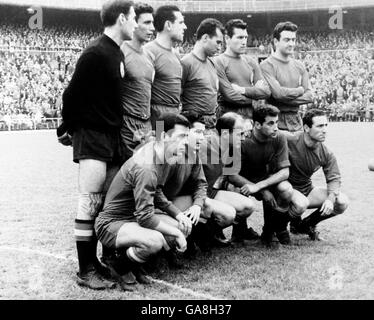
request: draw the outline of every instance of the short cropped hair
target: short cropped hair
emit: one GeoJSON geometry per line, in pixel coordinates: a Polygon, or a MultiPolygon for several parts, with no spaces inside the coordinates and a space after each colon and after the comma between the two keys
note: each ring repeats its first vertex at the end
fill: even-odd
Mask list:
{"type": "Polygon", "coordinates": [[[230,19],[225,25],[225,34],[229,36],[231,39],[234,34],[234,29],[237,28],[245,30],[247,29],[247,25],[243,20],[239,19],[230,19]]]}
{"type": "Polygon", "coordinates": [[[305,114],[303,118],[303,125],[307,125],[310,129],[312,127],[313,123],[313,118],[315,117],[322,116],[326,116],[326,114],[323,110],[317,109],[309,109],[305,114]]]}
{"type": "Polygon", "coordinates": [[[195,111],[184,111],[180,114],[183,116],[188,120],[191,126],[193,125],[193,123],[197,122],[201,123],[205,125],[206,124],[205,121],[204,117],[202,115],[195,111]]]}
{"type": "Polygon", "coordinates": [[[171,5],[163,5],[165,6],[160,6],[156,11],[154,18],[154,25],[156,32],[160,32],[163,31],[164,27],[166,21],[169,21],[173,23],[176,19],[174,12],[180,12],[180,10],[177,6],[171,5]]]}
{"type": "Polygon", "coordinates": [[[260,106],[254,109],[253,114],[253,121],[256,122],[260,123],[261,125],[264,123],[267,116],[274,117],[278,116],[280,112],[280,111],[277,107],[270,105],[263,105],[265,106],[260,106]]]}
{"type": "Polygon", "coordinates": [[[134,8],[136,16],[136,20],[137,22],[141,14],[148,13],[153,14],[154,10],[152,6],[148,5],[149,4],[139,2],[135,4],[134,8]]]}
{"type": "Polygon", "coordinates": [[[222,34],[224,33],[224,29],[223,26],[221,22],[215,19],[211,18],[207,18],[202,21],[201,22],[197,29],[196,34],[196,40],[200,40],[204,34],[206,34],[211,38],[217,35],[217,29],[221,30],[222,34]]]}
{"type": "Polygon", "coordinates": [[[134,5],[133,1],[117,0],[109,0],[104,3],[101,10],[100,15],[102,23],[104,27],[109,27],[115,25],[118,18],[121,13],[125,14],[126,16],[129,14],[130,8],[134,6],[134,5]]]}
{"type": "MultiPolygon", "coordinates": [[[[163,132],[167,133],[175,128],[176,125],[180,125],[184,126],[188,128],[190,127],[190,123],[187,118],[182,115],[173,113],[163,113],[156,121],[163,122],[164,128],[163,132]]],[[[156,139],[160,141],[161,133],[161,132],[156,132],[156,139]]]]}
{"type": "Polygon", "coordinates": [[[218,132],[218,133],[220,136],[223,130],[228,130],[230,133],[233,132],[235,125],[236,121],[242,118],[242,116],[236,113],[232,112],[228,112],[224,114],[217,120],[216,128],[218,132]]]}
{"type": "Polygon", "coordinates": [[[286,31],[298,32],[298,28],[297,25],[289,21],[285,21],[287,22],[281,22],[276,25],[273,31],[273,38],[279,40],[280,40],[280,36],[281,32],[286,31]]]}

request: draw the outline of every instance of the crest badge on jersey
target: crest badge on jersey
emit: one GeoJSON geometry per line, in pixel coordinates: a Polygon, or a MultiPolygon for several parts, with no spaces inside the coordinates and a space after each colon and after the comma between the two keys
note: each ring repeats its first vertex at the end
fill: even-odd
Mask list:
{"type": "Polygon", "coordinates": [[[125,67],[123,62],[121,60],[120,66],[120,70],[121,78],[124,78],[125,76],[125,67]]]}

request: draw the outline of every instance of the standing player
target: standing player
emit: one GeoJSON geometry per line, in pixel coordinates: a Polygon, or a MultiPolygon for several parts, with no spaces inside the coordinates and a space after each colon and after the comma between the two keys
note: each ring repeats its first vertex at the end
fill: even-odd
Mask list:
{"type": "Polygon", "coordinates": [[[120,47],[124,40],[131,39],[136,26],[134,9],[132,1],[113,0],[105,3],[101,11],[101,19],[104,26],[104,34],[94,41],[85,49],[77,63],[75,72],[69,85],[63,95],[63,104],[62,117],[67,130],[60,141],[73,133],[73,154],[74,162],[79,163],[79,195],[78,210],[75,222],[75,234],[79,263],[78,284],[93,289],[103,289],[114,286],[112,282],[105,281],[98,272],[98,261],[96,256],[97,242],[94,232],[94,225],[95,219],[102,206],[104,193],[113,176],[113,171],[117,170],[120,163],[120,129],[122,125],[123,115],[120,92],[125,74],[124,57],[120,47]]]}
{"type": "Polygon", "coordinates": [[[275,28],[273,33],[275,52],[260,64],[261,69],[271,91],[271,96],[268,100],[269,103],[275,106],[280,110],[279,119],[279,129],[291,132],[303,131],[302,121],[299,112],[299,106],[304,104],[313,103],[313,98],[308,73],[303,64],[299,61],[292,58],[294,51],[296,39],[297,26],[290,22],[280,22],[275,28]]]}
{"type": "Polygon", "coordinates": [[[202,21],[199,26],[196,33],[197,40],[192,52],[186,55],[181,61],[183,67],[182,88],[181,102],[183,111],[193,111],[199,113],[202,117],[207,129],[211,129],[215,127],[216,121],[217,98],[218,88],[218,79],[214,64],[210,58],[220,51],[223,40],[223,26],[218,20],[209,18],[202,21]]]}
{"type": "Polygon", "coordinates": [[[290,237],[288,232],[277,228],[282,223],[274,224],[274,220],[284,220],[288,219],[288,215],[299,216],[306,210],[306,203],[305,199],[295,197],[292,186],[288,181],[290,163],[288,157],[287,141],[285,135],[278,133],[278,118],[279,110],[272,106],[262,106],[255,109],[253,114],[254,126],[252,135],[245,140],[242,144],[241,167],[240,174],[229,176],[229,181],[237,187],[241,187],[241,193],[246,196],[253,196],[258,200],[262,200],[266,206],[270,207],[274,210],[264,210],[264,225],[262,239],[267,246],[271,246],[274,230],[279,240],[282,244],[290,244],[290,237]]]}
{"type": "Polygon", "coordinates": [[[158,8],[154,17],[154,24],[157,34],[155,40],[144,46],[155,68],[155,78],[152,86],[151,107],[151,119],[152,129],[156,130],[156,120],[164,113],[180,113],[180,102],[182,71],[182,66],[180,62],[180,58],[173,48],[174,43],[183,41],[184,32],[187,28],[184,22],[184,18],[178,7],[170,5],[165,5],[158,8]]]}
{"type": "Polygon", "coordinates": [[[295,190],[297,190],[305,196],[308,200],[308,208],[319,208],[303,220],[297,219],[291,221],[291,232],[308,234],[312,240],[320,240],[316,225],[322,221],[343,213],[348,208],[348,199],[346,195],[340,192],[341,182],[341,177],[336,159],[334,155],[323,143],[326,137],[328,121],[324,112],[317,109],[308,110],[303,118],[304,132],[297,133],[295,136],[288,136],[289,158],[291,163],[289,180],[295,190]],[[319,188],[312,185],[311,176],[322,167],[326,178],[327,188],[319,188]]]}
{"type": "Polygon", "coordinates": [[[238,113],[246,119],[252,119],[253,108],[252,104],[252,100],[267,99],[270,95],[270,90],[262,75],[260,68],[257,62],[245,54],[248,36],[247,29],[247,24],[243,21],[239,19],[232,19],[227,22],[225,26],[225,38],[227,47],[224,53],[215,58],[215,63],[219,79],[219,87],[220,95],[219,99],[220,109],[220,115],[230,111],[238,113]]]}
{"type": "Polygon", "coordinates": [[[123,92],[122,97],[122,103],[124,110],[124,121],[121,132],[123,146],[124,160],[129,159],[133,154],[135,148],[139,145],[146,135],[151,133],[150,113],[151,90],[155,72],[153,65],[144,51],[144,45],[151,40],[154,32],[153,19],[153,8],[147,4],[137,3],[135,6],[136,19],[138,26],[134,32],[133,40],[123,43],[122,48],[125,58],[125,75],[123,92]]]}

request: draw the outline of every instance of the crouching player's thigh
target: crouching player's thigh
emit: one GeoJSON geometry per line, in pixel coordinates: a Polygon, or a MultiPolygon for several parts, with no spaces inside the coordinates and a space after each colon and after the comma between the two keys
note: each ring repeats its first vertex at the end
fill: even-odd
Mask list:
{"type": "Polygon", "coordinates": [[[229,204],[209,198],[206,198],[203,213],[202,211],[201,217],[207,220],[213,218],[220,227],[224,228],[229,226],[233,224],[236,214],[235,208],[229,204]]]}
{"type": "Polygon", "coordinates": [[[302,216],[309,206],[309,201],[307,197],[299,191],[295,189],[293,191],[290,204],[289,215],[293,218],[297,218],[302,216]]]}
{"type": "Polygon", "coordinates": [[[229,191],[219,190],[216,195],[215,194],[214,200],[227,204],[231,206],[235,209],[235,214],[239,216],[240,217],[248,217],[254,212],[254,208],[255,206],[253,200],[241,194],[229,191]]]}
{"type": "Polygon", "coordinates": [[[145,258],[158,253],[162,248],[167,246],[164,236],[158,231],[142,227],[136,222],[132,222],[116,221],[108,223],[107,226],[100,227],[99,220],[96,224],[96,228],[97,236],[104,246],[115,249],[135,247],[138,253],[142,255],[145,258]]]}
{"type": "MultiPolygon", "coordinates": [[[[319,208],[324,202],[328,197],[328,192],[326,188],[313,188],[313,189],[309,194],[308,196],[309,204],[308,208],[319,208]]],[[[341,214],[348,208],[349,204],[349,200],[347,196],[343,193],[340,192],[336,199],[334,203],[334,210],[333,214],[336,215],[341,214]]]]}

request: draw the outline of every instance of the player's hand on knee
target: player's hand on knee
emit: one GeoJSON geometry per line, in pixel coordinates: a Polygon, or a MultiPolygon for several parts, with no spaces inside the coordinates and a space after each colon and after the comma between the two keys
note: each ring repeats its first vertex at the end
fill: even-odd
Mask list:
{"type": "Polygon", "coordinates": [[[184,215],[188,217],[194,226],[195,225],[198,223],[201,213],[201,207],[197,205],[194,205],[192,206],[184,212],[184,215]]]}
{"type": "Polygon", "coordinates": [[[241,194],[245,195],[246,196],[250,196],[250,195],[258,192],[261,190],[256,186],[258,185],[252,184],[244,184],[246,185],[242,186],[240,190],[241,194]]]}
{"type": "Polygon", "coordinates": [[[178,229],[183,232],[183,233],[186,237],[189,235],[190,235],[192,228],[192,223],[190,219],[182,213],[181,213],[177,215],[176,218],[178,222],[178,229]]]}
{"type": "Polygon", "coordinates": [[[322,205],[320,210],[321,214],[321,216],[327,216],[332,214],[334,207],[334,205],[332,201],[328,199],[326,199],[322,205]]]}
{"type": "Polygon", "coordinates": [[[187,248],[187,243],[186,238],[181,232],[176,238],[176,247],[177,251],[181,252],[185,252],[187,248]]]}

